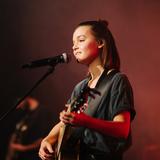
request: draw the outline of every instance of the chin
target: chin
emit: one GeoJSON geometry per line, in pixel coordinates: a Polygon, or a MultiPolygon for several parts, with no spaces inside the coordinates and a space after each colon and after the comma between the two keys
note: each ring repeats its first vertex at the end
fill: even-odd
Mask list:
{"type": "Polygon", "coordinates": [[[78,59],[76,59],[77,63],[84,64],[82,65],[87,65],[87,67],[90,63],[86,60],[78,59]]]}

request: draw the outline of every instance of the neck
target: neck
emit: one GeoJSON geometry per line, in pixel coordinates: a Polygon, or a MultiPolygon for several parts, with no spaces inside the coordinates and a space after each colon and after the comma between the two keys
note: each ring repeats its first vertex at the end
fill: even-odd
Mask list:
{"type": "Polygon", "coordinates": [[[91,74],[91,78],[92,80],[97,78],[98,77],[103,73],[104,69],[101,62],[99,58],[95,59],[89,66],[89,73],[91,74]]]}

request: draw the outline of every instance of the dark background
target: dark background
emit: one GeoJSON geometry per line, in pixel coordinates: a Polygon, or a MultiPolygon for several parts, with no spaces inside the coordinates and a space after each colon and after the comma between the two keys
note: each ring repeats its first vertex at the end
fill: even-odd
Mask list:
{"type": "MultiPolygon", "coordinates": [[[[14,104],[16,99],[24,94],[47,70],[45,67],[32,70],[25,70],[21,69],[21,65],[32,60],[58,55],[64,52],[68,53],[72,53],[72,34],[75,27],[81,21],[101,18],[109,20],[109,26],[116,40],[122,63],[122,72],[126,73],[132,84],[134,90],[135,102],[135,107],[137,111],[137,116],[132,124],[133,140],[133,146],[126,152],[125,159],[134,160],[138,160],[159,159],[160,145],[159,109],[160,105],[159,91],[160,87],[160,73],[159,69],[160,55],[160,0],[85,0],[83,1],[69,0],[0,0],[0,59],[0,92],[0,115],[7,111],[14,104]]],[[[75,63],[74,58],[70,64],[62,64],[57,66],[54,73],[49,77],[34,91],[34,95],[53,113],[53,119],[58,119],[58,113],[63,109],[64,105],[69,97],[74,86],[78,82],[85,76],[86,71],[85,67],[75,63]]],[[[13,127],[13,124],[16,118],[11,113],[6,119],[0,122],[0,159],[4,159],[8,138],[13,127]]]]}

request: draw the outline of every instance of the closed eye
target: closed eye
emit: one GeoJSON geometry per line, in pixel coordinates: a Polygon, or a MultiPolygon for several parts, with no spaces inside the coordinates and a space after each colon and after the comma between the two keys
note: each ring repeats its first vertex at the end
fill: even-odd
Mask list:
{"type": "Polygon", "coordinates": [[[81,42],[85,41],[86,40],[82,39],[80,40],[78,41],[81,42]]]}

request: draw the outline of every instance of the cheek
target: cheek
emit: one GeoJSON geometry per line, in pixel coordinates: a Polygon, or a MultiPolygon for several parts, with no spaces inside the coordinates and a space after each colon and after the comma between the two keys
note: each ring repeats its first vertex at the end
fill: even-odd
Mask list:
{"type": "Polygon", "coordinates": [[[88,64],[87,65],[91,63],[92,63],[93,60],[97,58],[99,54],[99,50],[97,46],[98,45],[96,45],[92,43],[89,44],[83,47],[83,55],[82,53],[80,60],[79,58],[80,61],[79,62],[84,64],[88,64]]]}
{"type": "Polygon", "coordinates": [[[99,50],[97,44],[93,43],[92,43],[88,44],[88,46],[86,48],[88,52],[88,54],[93,55],[95,57],[97,57],[99,52],[99,50]]]}

